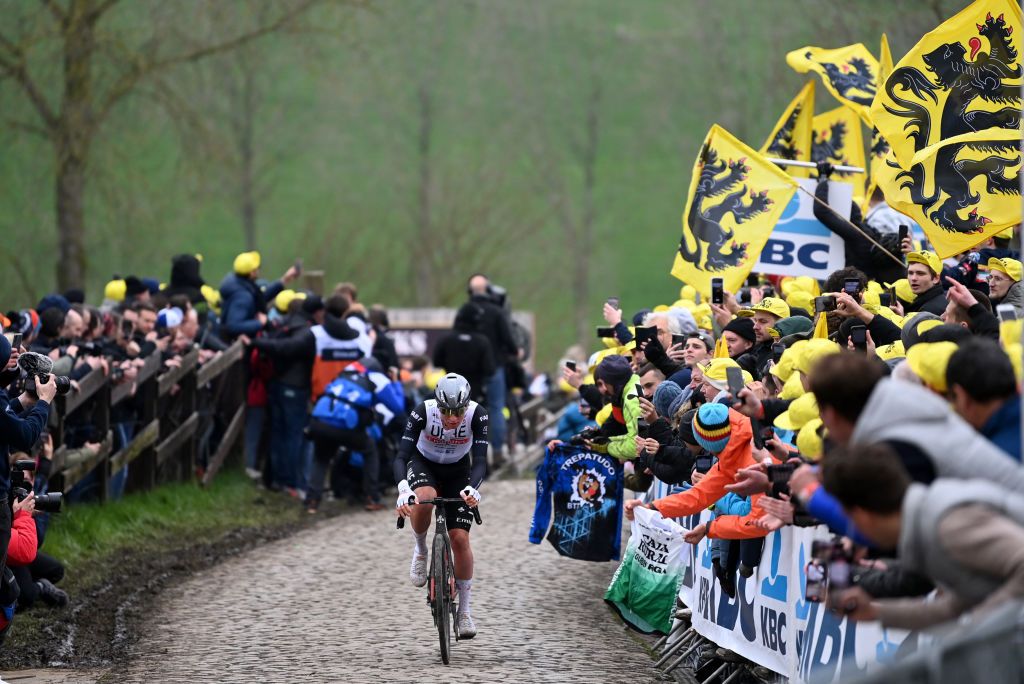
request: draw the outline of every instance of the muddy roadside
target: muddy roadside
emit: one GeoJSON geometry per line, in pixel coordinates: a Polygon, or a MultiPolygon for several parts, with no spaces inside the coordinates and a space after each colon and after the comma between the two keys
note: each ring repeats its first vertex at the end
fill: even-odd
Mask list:
{"type": "Polygon", "coordinates": [[[352,510],[342,502],[326,502],[315,517],[301,512],[298,502],[284,495],[260,490],[253,498],[253,505],[268,507],[277,514],[272,521],[256,526],[244,526],[207,538],[181,533],[160,538],[156,547],[144,550],[122,549],[98,559],[68,575],[60,585],[71,595],[68,607],[57,609],[38,606],[17,616],[0,651],[0,671],[42,667],[103,669],[117,665],[127,659],[162,591],[196,573],[257,546],[292,535],[298,531],[352,510]]]}

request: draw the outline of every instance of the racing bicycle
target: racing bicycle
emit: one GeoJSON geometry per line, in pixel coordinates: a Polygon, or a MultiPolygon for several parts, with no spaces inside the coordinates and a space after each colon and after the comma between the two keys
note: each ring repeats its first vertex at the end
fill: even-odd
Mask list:
{"type": "MultiPolygon", "coordinates": [[[[460,638],[455,597],[454,559],[445,516],[445,504],[452,503],[465,504],[463,498],[452,498],[436,497],[410,505],[434,505],[435,517],[435,532],[429,561],[427,602],[431,607],[434,623],[437,627],[442,661],[445,665],[449,665],[450,653],[450,635],[453,628],[457,642],[460,638]]],[[[477,525],[483,524],[477,507],[472,507],[471,510],[477,525]]],[[[397,522],[397,529],[404,528],[405,517],[398,517],[397,522]]]]}

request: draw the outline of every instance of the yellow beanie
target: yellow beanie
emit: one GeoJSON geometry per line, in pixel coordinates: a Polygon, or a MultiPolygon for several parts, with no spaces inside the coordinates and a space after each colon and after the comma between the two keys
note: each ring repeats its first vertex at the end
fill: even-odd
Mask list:
{"type": "Polygon", "coordinates": [[[818,432],[823,424],[820,418],[814,418],[805,424],[800,430],[796,438],[796,445],[801,455],[810,460],[814,461],[818,461],[823,454],[823,440],[818,432]]]}
{"type": "Polygon", "coordinates": [[[234,272],[239,275],[247,276],[259,269],[261,262],[261,258],[259,252],[255,251],[243,252],[236,257],[233,264],[234,272]]]}
{"type": "Polygon", "coordinates": [[[104,289],[104,298],[110,300],[118,302],[123,302],[126,295],[126,282],[122,279],[116,279],[108,282],[104,289]]]}

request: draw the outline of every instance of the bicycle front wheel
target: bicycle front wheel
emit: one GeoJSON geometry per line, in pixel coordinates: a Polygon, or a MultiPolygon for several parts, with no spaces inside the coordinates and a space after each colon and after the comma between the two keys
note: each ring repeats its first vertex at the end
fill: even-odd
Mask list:
{"type": "Polygon", "coordinates": [[[449,555],[444,538],[440,535],[435,536],[432,555],[434,561],[432,565],[433,575],[431,579],[434,587],[434,610],[438,632],[441,657],[444,664],[448,666],[450,657],[450,627],[452,599],[448,579],[451,573],[449,566],[449,555]]]}

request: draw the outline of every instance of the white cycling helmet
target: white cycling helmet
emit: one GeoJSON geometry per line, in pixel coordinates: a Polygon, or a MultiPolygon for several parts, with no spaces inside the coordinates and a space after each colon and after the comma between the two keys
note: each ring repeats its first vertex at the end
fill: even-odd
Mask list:
{"type": "Polygon", "coordinates": [[[439,408],[454,411],[466,408],[470,401],[471,388],[466,378],[458,374],[450,373],[439,380],[435,389],[435,398],[439,408]]]}

